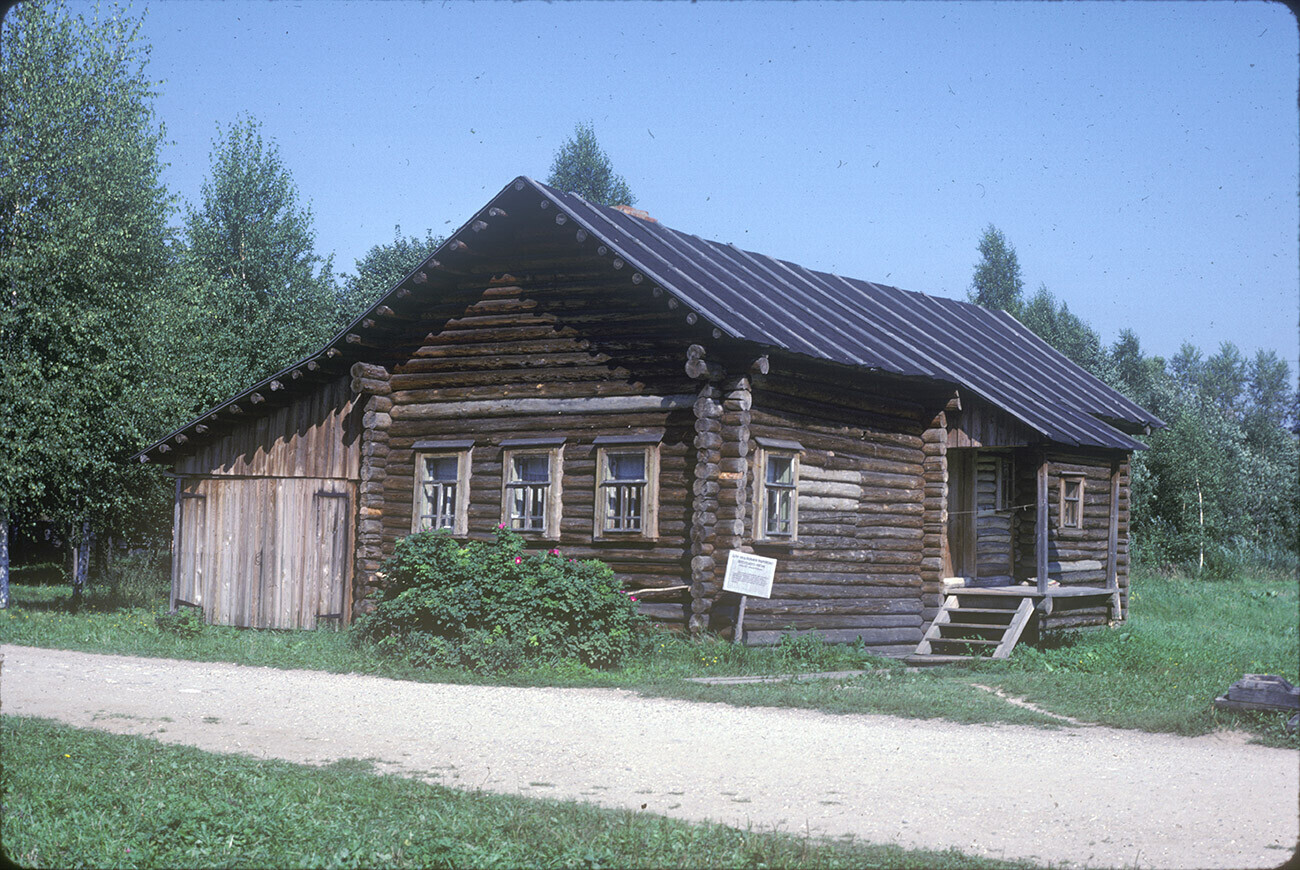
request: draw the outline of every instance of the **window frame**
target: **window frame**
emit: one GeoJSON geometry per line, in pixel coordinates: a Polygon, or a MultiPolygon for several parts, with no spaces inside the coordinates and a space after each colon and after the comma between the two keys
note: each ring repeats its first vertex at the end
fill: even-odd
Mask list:
{"type": "Polygon", "coordinates": [[[654,540],[658,538],[659,491],[659,459],[661,435],[600,436],[593,441],[596,448],[595,483],[593,506],[593,540],[654,540]],[[614,485],[607,476],[607,457],[612,454],[628,454],[641,453],[644,458],[644,479],[641,483],[640,528],[636,530],[608,528],[607,491],[614,485]]]}
{"type": "Polygon", "coordinates": [[[995,511],[1008,511],[1014,509],[1015,475],[1014,456],[1004,455],[995,456],[995,511]]]}
{"type": "Polygon", "coordinates": [[[414,485],[411,527],[413,533],[444,528],[424,525],[423,521],[432,511],[429,505],[426,491],[427,477],[427,458],[454,456],[457,460],[455,504],[452,526],[447,529],[453,536],[465,536],[468,532],[468,516],[472,463],[473,441],[427,442],[414,443],[414,485]]]}
{"type": "Polygon", "coordinates": [[[796,544],[799,539],[798,529],[800,468],[803,449],[801,443],[779,439],[756,438],[754,490],[754,502],[753,541],[776,544],[796,544]],[[789,493],[790,503],[790,533],[773,532],[768,528],[767,517],[768,509],[771,499],[767,477],[770,460],[774,458],[788,458],[791,462],[791,485],[774,487],[789,493]]]}
{"type": "Polygon", "coordinates": [[[501,442],[502,450],[501,493],[501,522],[506,528],[525,536],[554,540],[559,538],[562,518],[562,483],[564,439],[538,438],[534,439],[514,439],[501,442]],[[515,481],[511,479],[515,459],[526,456],[543,456],[547,458],[548,476],[542,529],[516,528],[512,508],[514,491],[522,487],[537,487],[535,482],[515,481]]]}
{"type": "Polygon", "coordinates": [[[1084,514],[1086,479],[1084,474],[1061,474],[1060,479],[1060,484],[1058,504],[1058,529],[1082,529],[1084,525],[1084,514]],[[1070,497],[1068,493],[1071,484],[1078,484],[1077,496],[1070,497]],[[1077,506],[1077,514],[1073,517],[1069,516],[1071,506],[1077,506]]]}

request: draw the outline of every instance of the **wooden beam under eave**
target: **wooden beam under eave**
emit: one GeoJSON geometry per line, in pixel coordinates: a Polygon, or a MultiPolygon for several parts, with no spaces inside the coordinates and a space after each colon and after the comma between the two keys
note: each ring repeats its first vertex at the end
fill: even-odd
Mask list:
{"type": "Polygon", "coordinates": [[[1048,536],[1049,532],[1048,487],[1048,463],[1045,452],[1040,457],[1037,473],[1035,538],[1036,552],[1037,591],[1045,596],[1048,586],[1048,536]]]}
{"type": "Polygon", "coordinates": [[[1122,616],[1122,604],[1118,581],[1117,561],[1120,482],[1120,460],[1112,459],[1110,474],[1110,495],[1106,573],[1107,588],[1111,593],[1111,620],[1119,620],[1122,616]]]}

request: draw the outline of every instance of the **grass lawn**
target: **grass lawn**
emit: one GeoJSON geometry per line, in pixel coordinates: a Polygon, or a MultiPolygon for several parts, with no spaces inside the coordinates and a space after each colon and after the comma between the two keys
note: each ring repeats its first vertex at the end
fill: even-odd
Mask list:
{"type": "Polygon", "coordinates": [[[33,718],[0,717],[0,740],[4,747],[0,841],[9,860],[29,867],[609,867],[1006,868],[1032,865],[978,859],[953,851],[906,850],[842,840],[826,841],[706,824],[691,824],[649,814],[601,809],[577,803],[458,791],[401,777],[373,774],[367,761],[348,760],[320,768],[209,753],[135,737],[80,730],[33,718]]]}
{"type": "Polygon", "coordinates": [[[207,626],[192,637],[161,630],[156,623],[157,608],[89,605],[74,615],[68,611],[65,587],[15,584],[11,610],[0,613],[0,642],[138,655],[371,674],[423,681],[628,688],[656,695],[748,705],[795,706],[847,713],[878,713],[969,722],[1008,722],[1054,726],[1058,720],[1010,704],[972,685],[978,683],[1027,699],[1049,711],[1104,725],[1194,735],[1222,728],[1241,728],[1272,745],[1300,747],[1300,739],[1283,731],[1283,714],[1217,712],[1212,699],[1245,673],[1273,673],[1300,684],[1299,588],[1293,580],[1244,579],[1209,581],[1141,573],[1135,576],[1131,619],[1123,625],[1060,638],[1041,649],[1022,643],[1008,662],[986,661],[910,673],[898,662],[870,657],[850,646],[829,646],[804,639],[778,648],[742,648],[716,641],[692,643],[664,634],[646,654],[619,671],[599,672],[572,663],[489,677],[461,670],[418,670],[349,644],[346,633],[334,631],[257,631],[207,626]],[[870,672],[850,679],[746,685],[701,685],[686,678],[713,675],[771,674],[859,669],[870,672]]]}

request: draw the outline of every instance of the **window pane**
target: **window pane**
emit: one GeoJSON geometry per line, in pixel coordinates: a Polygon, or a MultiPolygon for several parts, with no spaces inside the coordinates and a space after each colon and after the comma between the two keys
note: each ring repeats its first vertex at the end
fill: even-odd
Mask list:
{"type": "Polygon", "coordinates": [[[770,456],[767,460],[767,474],[766,479],[767,483],[772,484],[793,486],[793,462],[791,458],[785,457],[770,456]]]}
{"type": "Polygon", "coordinates": [[[642,504],[643,484],[615,484],[605,486],[605,531],[616,531],[639,532],[642,527],[642,504]]]}
{"type": "Polygon", "coordinates": [[[511,508],[511,527],[516,530],[537,531],[545,531],[545,513],[549,486],[522,485],[512,487],[510,500],[511,508]]]}
{"type": "Polygon", "coordinates": [[[515,481],[544,483],[549,482],[549,457],[544,454],[531,454],[512,457],[511,479],[515,481]]]}
{"type": "Polygon", "coordinates": [[[791,502],[792,490],[768,490],[766,518],[766,533],[770,535],[791,535],[791,502]]]}
{"type": "Polygon", "coordinates": [[[606,473],[609,480],[645,480],[645,451],[626,453],[606,453],[607,466],[606,473]]]}
{"type": "Polygon", "coordinates": [[[454,456],[435,456],[426,458],[426,479],[430,481],[447,482],[456,482],[458,473],[458,458],[454,456]]]}

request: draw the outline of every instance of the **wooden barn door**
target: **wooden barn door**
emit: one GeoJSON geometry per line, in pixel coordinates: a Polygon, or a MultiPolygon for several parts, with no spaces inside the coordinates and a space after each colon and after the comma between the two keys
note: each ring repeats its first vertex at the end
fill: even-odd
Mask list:
{"type": "Polygon", "coordinates": [[[318,619],[329,625],[341,626],[347,622],[349,606],[349,580],[352,561],[352,500],[348,490],[320,489],[314,494],[312,511],[313,525],[311,534],[307,538],[307,545],[313,550],[304,561],[311,566],[303,601],[309,612],[303,612],[303,627],[313,627],[318,619]]]}
{"type": "Polygon", "coordinates": [[[944,566],[945,576],[956,576],[972,578],[976,577],[975,464],[972,450],[950,448],[947,452],[948,474],[948,519],[946,556],[944,566]]]}
{"type": "Polygon", "coordinates": [[[186,489],[184,485],[178,489],[178,527],[175,543],[172,594],[171,606],[184,605],[203,605],[208,553],[207,540],[207,495],[186,489]]]}

